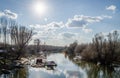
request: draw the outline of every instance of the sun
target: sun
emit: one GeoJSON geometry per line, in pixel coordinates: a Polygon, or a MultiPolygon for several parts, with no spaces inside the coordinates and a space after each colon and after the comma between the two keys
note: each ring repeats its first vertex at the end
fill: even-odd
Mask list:
{"type": "Polygon", "coordinates": [[[42,15],[46,13],[47,7],[45,3],[41,2],[36,2],[35,4],[34,2],[33,9],[36,15],[37,14],[42,15]]]}

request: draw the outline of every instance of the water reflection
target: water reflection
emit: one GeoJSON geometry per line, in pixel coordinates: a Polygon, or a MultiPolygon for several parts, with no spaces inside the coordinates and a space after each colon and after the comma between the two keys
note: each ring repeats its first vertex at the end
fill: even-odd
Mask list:
{"type": "Polygon", "coordinates": [[[56,70],[48,70],[44,68],[34,68],[30,66],[26,66],[25,68],[19,70],[19,69],[12,70],[11,73],[12,74],[7,75],[3,74],[2,75],[0,71],[0,78],[119,78],[120,76],[120,68],[114,67],[101,66],[90,63],[84,62],[83,61],[77,62],[73,61],[72,57],[70,57],[70,59],[66,57],[66,59],[63,54],[58,53],[56,54],[50,54],[47,59],[48,60],[52,60],[56,62],[58,66],[54,69],[56,70]]]}
{"type": "Polygon", "coordinates": [[[11,73],[9,74],[2,74],[1,73],[0,78],[28,78],[28,67],[24,67],[26,68],[18,69],[11,70],[11,73]]]}
{"type": "Polygon", "coordinates": [[[106,66],[98,65],[95,64],[82,61],[78,63],[78,62],[73,61],[73,62],[84,70],[85,70],[85,71],[87,74],[88,78],[119,78],[120,76],[120,67],[110,67],[106,66]]]}
{"type": "Polygon", "coordinates": [[[38,78],[42,77],[40,78],[87,78],[84,71],[79,68],[79,67],[72,63],[72,61],[68,60],[70,59],[65,58],[63,54],[52,54],[48,56],[47,60],[52,60],[56,62],[58,66],[54,69],[56,70],[48,70],[44,68],[36,68],[30,67],[29,70],[30,75],[29,73],[29,78],[33,78],[33,77],[38,78]]]}

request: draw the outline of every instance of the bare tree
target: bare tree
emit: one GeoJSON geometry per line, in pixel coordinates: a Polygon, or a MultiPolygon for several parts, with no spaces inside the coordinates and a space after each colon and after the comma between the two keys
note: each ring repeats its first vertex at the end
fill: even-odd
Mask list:
{"type": "Polygon", "coordinates": [[[2,39],[4,44],[4,49],[6,47],[6,43],[7,33],[8,24],[8,20],[4,18],[1,18],[0,22],[1,26],[1,31],[0,29],[1,37],[2,38],[4,38],[2,39]],[[4,37],[2,37],[2,36],[3,36],[4,37]]]}
{"type": "MultiPolygon", "coordinates": [[[[9,42],[8,44],[9,38],[8,39],[9,34],[8,30],[9,26],[9,19],[3,17],[1,18],[0,19],[0,39],[2,40],[0,40],[3,45],[1,46],[0,46],[3,50],[8,52],[8,51],[9,47],[8,49],[9,45],[8,46],[9,42]]],[[[4,62],[3,60],[4,64],[6,64],[6,60],[8,55],[8,53],[4,52],[3,55],[4,60],[3,58],[4,62]]]]}
{"type": "Polygon", "coordinates": [[[11,26],[10,30],[11,28],[11,36],[10,34],[11,38],[12,42],[11,40],[12,44],[16,45],[15,46],[15,48],[17,55],[16,59],[20,59],[18,58],[22,56],[21,55],[25,52],[23,52],[25,48],[29,43],[31,39],[33,34],[32,31],[33,30],[30,30],[24,26],[18,26],[17,24],[13,24],[15,25],[11,26]]]}
{"type": "Polygon", "coordinates": [[[115,60],[116,59],[115,55],[116,53],[116,49],[117,49],[119,45],[118,46],[119,40],[119,35],[117,31],[112,32],[114,33],[109,33],[108,36],[108,45],[109,51],[109,55],[110,57],[108,58],[112,60],[110,62],[115,60]]]}

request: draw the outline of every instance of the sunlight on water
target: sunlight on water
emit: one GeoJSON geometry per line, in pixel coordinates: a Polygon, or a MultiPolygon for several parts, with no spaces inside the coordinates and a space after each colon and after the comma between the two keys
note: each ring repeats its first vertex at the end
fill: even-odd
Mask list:
{"type": "Polygon", "coordinates": [[[29,78],[34,78],[32,77],[38,78],[42,77],[43,78],[54,78],[52,77],[59,78],[87,78],[87,76],[84,70],[83,70],[74,64],[66,58],[65,58],[63,54],[53,54],[49,56],[48,56],[47,60],[51,60],[55,61],[58,65],[55,69],[56,70],[47,70],[44,68],[35,68],[29,67],[29,76],[30,74],[29,78]]]}

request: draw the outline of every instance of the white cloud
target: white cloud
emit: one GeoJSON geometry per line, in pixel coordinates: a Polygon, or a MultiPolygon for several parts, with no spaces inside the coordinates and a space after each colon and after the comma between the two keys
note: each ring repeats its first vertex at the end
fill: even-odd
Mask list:
{"type": "MultiPolygon", "coordinates": [[[[81,35],[81,34],[76,31],[72,32],[72,29],[71,28],[79,27],[81,31],[85,32],[85,33],[89,33],[93,31],[92,29],[87,27],[90,24],[100,22],[107,18],[108,19],[113,18],[110,16],[105,15],[97,16],[91,16],[79,15],[75,15],[73,18],[69,19],[68,20],[66,23],[60,22],[53,22],[46,24],[42,25],[38,24],[34,25],[30,25],[30,27],[34,29],[34,32],[38,33],[33,37],[34,39],[37,38],[42,39],[40,40],[44,41],[49,44],[60,45],[65,45],[70,43],[76,40],[79,40],[81,42],[88,42],[90,39],[89,38],[85,39],[85,37],[81,35]],[[55,43],[52,42],[54,41],[55,43]]],[[[88,34],[84,34],[86,35],[88,34]]]]}
{"type": "Polygon", "coordinates": [[[92,32],[92,29],[90,29],[83,27],[82,29],[85,33],[89,33],[92,32]]]}
{"type": "Polygon", "coordinates": [[[53,22],[46,25],[49,27],[58,28],[60,28],[64,26],[63,22],[53,22]]]}
{"type": "Polygon", "coordinates": [[[84,20],[73,19],[69,19],[67,23],[66,22],[66,26],[71,27],[82,27],[87,25],[87,22],[84,20]]]}
{"type": "Polygon", "coordinates": [[[111,5],[107,7],[106,6],[106,10],[109,10],[115,12],[117,7],[115,5],[111,5]]]}
{"type": "Polygon", "coordinates": [[[42,40],[47,39],[51,39],[55,38],[56,39],[60,39],[60,37],[56,35],[55,31],[58,29],[63,27],[64,26],[63,22],[51,22],[51,23],[44,25],[38,25],[40,24],[33,25],[29,25],[29,27],[33,29],[35,33],[38,33],[34,35],[33,38],[33,39],[37,38],[44,39],[42,40]]]}
{"type": "Polygon", "coordinates": [[[62,33],[61,32],[61,36],[64,38],[62,39],[66,38],[70,39],[76,36],[76,33],[66,32],[62,33]]]}
{"type": "Polygon", "coordinates": [[[91,23],[100,22],[106,18],[110,18],[109,19],[113,17],[105,15],[99,16],[89,16],[79,15],[75,15],[73,18],[68,20],[66,24],[67,27],[84,27],[90,24],[91,23]]]}
{"type": "Polygon", "coordinates": [[[51,28],[50,29],[58,28],[62,28],[64,26],[63,22],[51,22],[51,23],[44,25],[37,24],[35,25],[30,25],[31,28],[39,29],[42,28],[49,28],[47,29],[51,28]]]}
{"type": "Polygon", "coordinates": [[[30,27],[31,28],[35,30],[33,31],[38,33],[41,32],[45,34],[52,33],[58,29],[64,27],[64,26],[63,22],[51,22],[51,23],[44,25],[38,25],[40,24],[33,25],[29,25],[30,27]]]}
{"type": "Polygon", "coordinates": [[[15,19],[17,19],[18,16],[19,15],[13,12],[10,12],[12,11],[5,9],[7,10],[5,10],[2,12],[0,12],[0,17],[4,16],[8,18],[15,19]]]}
{"type": "Polygon", "coordinates": [[[87,26],[88,25],[92,23],[100,22],[101,21],[105,19],[106,18],[110,19],[111,18],[113,17],[105,15],[99,16],[93,16],[95,17],[89,16],[79,15],[75,15],[73,18],[69,19],[68,20],[65,25],[63,22],[52,22],[48,24],[44,25],[40,25],[38,24],[34,25],[30,25],[31,29],[32,28],[37,32],[41,31],[39,32],[43,31],[45,33],[53,32],[57,30],[58,29],[68,27],[70,28],[75,27],[81,27],[82,30],[87,33],[90,32],[92,32],[92,29],[88,29],[87,26]]]}
{"type": "Polygon", "coordinates": [[[0,12],[0,17],[6,15],[2,12],[0,12]]]}
{"type": "Polygon", "coordinates": [[[75,15],[73,18],[69,19],[68,20],[66,24],[66,26],[70,28],[71,27],[79,27],[86,33],[92,32],[92,29],[88,29],[87,26],[88,25],[93,23],[100,22],[107,18],[107,19],[111,19],[113,17],[111,16],[104,15],[98,16],[91,16],[79,15],[75,15]]]}

